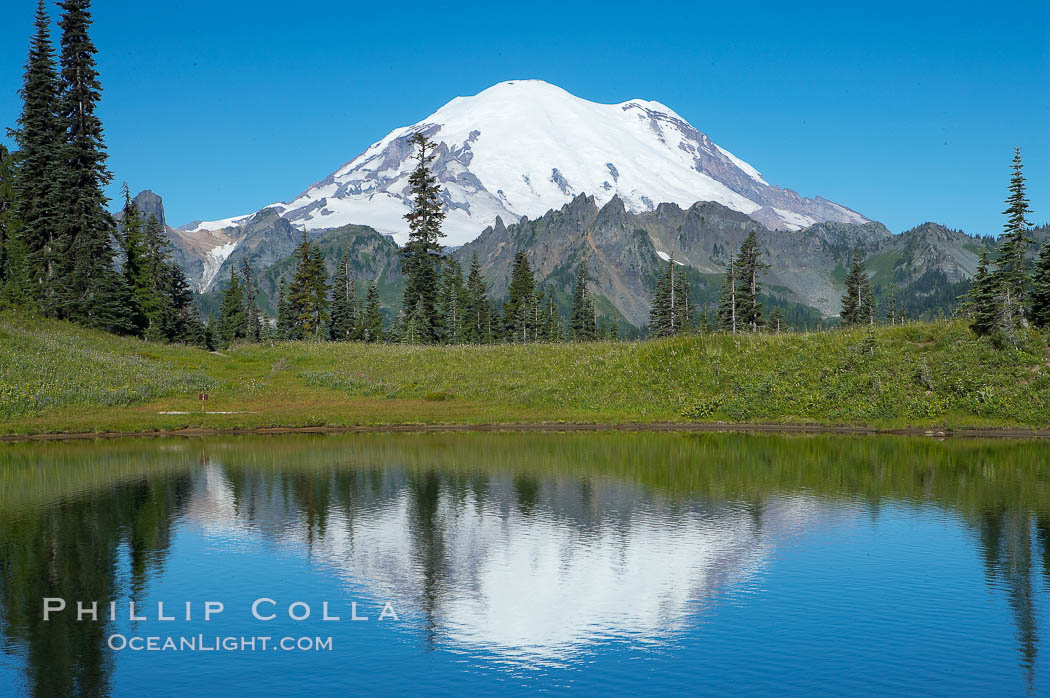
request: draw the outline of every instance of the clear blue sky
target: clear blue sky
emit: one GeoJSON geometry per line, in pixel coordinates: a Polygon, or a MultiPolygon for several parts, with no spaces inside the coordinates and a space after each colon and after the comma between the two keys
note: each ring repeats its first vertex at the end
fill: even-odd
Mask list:
{"type": "MultiPolygon", "coordinates": [[[[414,5],[408,2],[302,3],[235,0],[170,0],[164,3],[96,0],[94,32],[104,90],[101,108],[116,182],[127,180],[133,191],[149,187],[164,197],[170,223],[227,217],[293,197],[396,127],[419,121],[455,96],[475,93],[500,80],[542,78],[591,101],[616,102],[639,97],[666,103],[721,145],[757,167],[771,183],[845,204],[899,232],[929,219],[974,233],[999,233],[1012,146],[1024,148],[1035,222],[1050,221],[1050,3],[1046,0],[997,3],[922,2],[666,3],[467,3],[414,5]]],[[[36,0],[3,0],[0,25],[0,126],[12,126],[21,108],[17,97],[36,0]]]]}

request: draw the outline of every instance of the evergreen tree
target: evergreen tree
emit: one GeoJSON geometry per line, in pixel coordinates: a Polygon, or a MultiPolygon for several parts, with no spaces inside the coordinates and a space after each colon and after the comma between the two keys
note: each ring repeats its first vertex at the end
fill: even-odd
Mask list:
{"type": "Polygon", "coordinates": [[[679,272],[676,267],[678,266],[672,254],[669,259],[666,274],[662,275],[658,283],[649,319],[649,332],[652,337],[673,336],[689,329],[692,323],[693,308],[690,299],[690,291],[688,282],[684,274],[679,272]]]}
{"type": "Polygon", "coordinates": [[[1050,237],[1043,243],[1035,268],[1032,282],[1030,315],[1033,325],[1042,328],[1050,328],[1050,237]]]}
{"type": "Polygon", "coordinates": [[[169,341],[200,346],[206,346],[204,327],[199,314],[193,303],[193,294],[186,276],[176,264],[171,263],[162,268],[160,290],[164,297],[163,310],[159,324],[159,333],[169,341]]]}
{"type": "Polygon", "coordinates": [[[590,341],[596,339],[597,331],[594,302],[588,287],[588,275],[584,265],[580,263],[577,270],[577,276],[573,296],[572,307],[569,324],[569,336],[572,341],[590,341]]]}
{"type": "Polygon", "coordinates": [[[64,131],[56,182],[61,195],[61,205],[53,219],[61,245],[59,271],[61,282],[55,295],[59,316],[91,326],[117,332],[128,332],[134,330],[127,312],[133,305],[131,290],[114,267],[114,251],[111,242],[114,232],[114,221],[106,209],[107,201],[102,189],[112,178],[107,168],[102,124],[94,110],[102,90],[94,60],[95,48],[88,34],[91,19],[88,0],[65,0],[59,4],[64,13],[59,23],[62,30],[60,63],[61,91],[59,114],[64,131]]]}
{"type": "Polygon", "coordinates": [[[388,328],[384,334],[383,340],[388,343],[395,344],[400,344],[405,331],[409,315],[402,307],[394,316],[388,328]]]}
{"type": "Polygon", "coordinates": [[[1010,182],[1006,208],[1007,221],[1004,225],[1004,231],[999,240],[999,256],[997,262],[997,269],[994,274],[999,295],[1001,323],[1015,327],[1026,325],[1025,311],[1027,302],[1027,292],[1028,276],[1025,269],[1025,254],[1029,244],[1028,229],[1031,224],[1025,216],[1030,212],[1025,191],[1025,180],[1020,149],[1016,148],[1011,167],[1013,171],[1010,182]]]}
{"type": "Polygon", "coordinates": [[[399,319],[397,335],[399,343],[410,344],[424,344],[427,340],[426,336],[428,320],[427,315],[428,310],[423,299],[419,298],[413,311],[403,314],[399,319]]]}
{"type": "Polygon", "coordinates": [[[875,320],[876,305],[873,287],[869,281],[862,285],[861,293],[862,299],[862,312],[861,323],[865,323],[870,326],[874,326],[875,320]]]}
{"type": "MultiPolygon", "coordinates": [[[[155,216],[151,215],[142,226],[141,261],[142,279],[138,280],[135,291],[142,311],[146,319],[145,335],[148,339],[184,342],[191,342],[186,336],[186,323],[193,324],[201,321],[194,311],[191,315],[192,296],[185,276],[170,257],[170,245],[164,234],[163,226],[155,216]]],[[[193,331],[195,338],[197,333],[196,327],[193,331]]]]}
{"type": "Polygon", "coordinates": [[[151,215],[142,226],[141,243],[133,243],[132,247],[139,249],[138,273],[131,276],[137,303],[145,318],[145,337],[151,340],[204,345],[204,327],[199,314],[193,304],[193,295],[185,275],[170,257],[170,244],[164,234],[163,226],[157,218],[151,215]]]}
{"type": "MultiPolygon", "coordinates": [[[[20,161],[16,180],[17,200],[15,209],[20,223],[17,245],[11,246],[20,250],[22,282],[31,300],[42,313],[52,316],[57,315],[58,266],[64,247],[55,226],[59,193],[57,181],[62,169],[62,127],[58,117],[60,90],[55,56],[50,36],[50,21],[43,0],[39,0],[34,23],[36,31],[31,40],[21,92],[23,107],[14,136],[19,146],[20,161]]],[[[21,293],[11,295],[22,297],[21,293]]]]}
{"type": "Polygon", "coordinates": [[[288,338],[314,340],[325,338],[328,332],[328,299],[327,276],[320,251],[308,241],[304,230],[302,234],[302,240],[295,253],[296,266],[288,292],[291,316],[291,325],[288,338]]]}
{"type": "Polygon", "coordinates": [[[294,331],[294,318],[290,295],[289,283],[285,280],[282,280],[279,290],[278,301],[278,307],[275,332],[276,336],[279,340],[287,340],[293,338],[294,331]]]}
{"type": "Polygon", "coordinates": [[[229,282],[223,292],[216,334],[216,338],[221,348],[226,349],[236,341],[245,338],[247,324],[244,297],[244,289],[237,271],[232,269],[229,282]]]}
{"type": "Polygon", "coordinates": [[[846,292],[842,297],[842,308],[840,314],[841,323],[844,328],[861,324],[873,324],[874,312],[874,302],[873,291],[862,260],[860,254],[855,253],[845,280],[846,286],[846,292]]]}
{"type": "Polygon", "coordinates": [[[362,323],[361,338],[366,342],[378,342],[383,341],[383,330],[382,319],[380,311],[378,291],[375,282],[371,282],[369,286],[366,297],[366,304],[362,323]]]}
{"type": "Polygon", "coordinates": [[[736,290],[736,319],[738,327],[745,327],[756,333],[763,324],[761,304],[759,300],[761,285],[759,278],[771,266],[760,261],[761,251],[758,244],[756,232],[752,229],[742,244],[738,254],[736,264],[736,276],[739,286],[736,290]]]}
{"type": "Polygon", "coordinates": [[[990,335],[996,327],[998,314],[997,303],[998,296],[995,278],[989,271],[988,251],[986,246],[982,246],[977,267],[971,285],[964,308],[971,318],[971,327],[978,336],[990,335]]]}
{"type": "Polygon", "coordinates": [[[504,325],[503,319],[500,313],[500,305],[493,300],[489,305],[485,343],[492,343],[498,341],[500,337],[501,330],[504,325]]]}
{"type": "Polygon", "coordinates": [[[507,301],[504,305],[505,334],[512,342],[527,342],[536,340],[537,316],[535,278],[524,252],[520,251],[514,255],[507,301]]]}
{"type": "Polygon", "coordinates": [[[563,335],[560,316],[556,306],[553,293],[548,293],[544,305],[542,316],[541,339],[547,342],[557,342],[562,341],[563,335]]]}
{"type": "Polygon", "coordinates": [[[135,332],[141,335],[145,334],[149,321],[146,314],[146,308],[150,306],[154,295],[154,282],[148,275],[144,242],[143,222],[137,206],[131,198],[127,183],[123,182],[122,189],[124,203],[119,229],[119,239],[124,252],[123,272],[125,281],[132,294],[132,307],[128,309],[128,315],[135,332]]]}
{"type": "Polygon", "coordinates": [[[445,344],[459,344],[465,341],[467,321],[466,309],[468,293],[463,279],[461,266],[456,260],[450,259],[445,262],[440,282],[437,309],[438,326],[437,331],[437,340],[445,344]]]}
{"type": "Polygon", "coordinates": [[[205,348],[209,351],[215,351],[217,347],[217,343],[214,318],[210,316],[204,326],[205,340],[205,348]]]}
{"type": "Polygon", "coordinates": [[[260,342],[262,338],[262,324],[257,300],[258,294],[257,284],[247,258],[242,258],[243,292],[245,311],[245,339],[250,342],[260,342]]]}
{"type": "Polygon", "coordinates": [[[737,305],[737,279],[736,260],[732,258],[727,266],[719,299],[717,314],[718,314],[718,324],[721,331],[736,333],[738,328],[737,305]]]}
{"type": "Polygon", "coordinates": [[[443,249],[439,241],[444,235],[441,231],[441,225],[446,215],[439,200],[440,190],[435,177],[430,170],[435,144],[422,133],[417,131],[410,140],[416,151],[417,167],[409,178],[412,201],[412,211],[405,215],[410,230],[408,241],[402,251],[402,268],[406,281],[402,306],[420,323],[416,334],[422,343],[430,343],[436,339],[436,303],[438,280],[437,266],[443,249]]]}
{"type": "Polygon", "coordinates": [[[164,274],[164,268],[172,264],[171,257],[171,246],[165,234],[163,225],[154,215],[150,215],[143,226],[143,246],[145,257],[145,267],[147,276],[151,279],[158,279],[164,274]]]}
{"type": "Polygon", "coordinates": [[[649,336],[654,337],[670,336],[674,334],[673,293],[674,267],[673,254],[669,261],[668,271],[659,278],[649,317],[649,336]]]}
{"type": "Polygon", "coordinates": [[[779,333],[782,331],[783,317],[783,313],[780,307],[776,305],[769,319],[769,326],[772,331],[779,333]]]}
{"type": "Polygon", "coordinates": [[[706,334],[715,330],[718,324],[711,319],[709,308],[705,305],[703,312],[700,315],[698,330],[701,333],[706,334]]]}
{"type": "Polygon", "coordinates": [[[15,184],[15,158],[4,145],[0,143],[0,300],[5,299],[6,295],[5,291],[10,279],[15,273],[13,269],[22,263],[22,256],[18,255],[17,263],[12,252],[19,229],[16,213],[17,206],[15,184]]]}
{"type": "Polygon", "coordinates": [[[696,309],[692,301],[691,294],[691,288],[685,273],[678,273],[676,277],[677,288],[675,292],[675,307],[676,317],[680,318],[679,333],[688,333],[693,331],[695,327],[695,315],[696,309]]]}
{"type": "Polygon", "coordinates": [[[886,318],[889,325],[893,327],[896,323],[897,317],[896,291],[895,287],[892,283],[889,290],[888,306],[886,318]]]}
{"type": "Polygon", "coordinates": [[[537,286],[534,294],[530,302],[529,316],[533,334],[532,341],[544,341],[545,329],[545,323],[549,320],[546,313],[547,307],[547,301],[543,290],[537,286]]]}
{"type": "Polygon", "coordinates": [[[347,249],[342,257],[332,281],[331,318],[331,338],[336,341],[348,341],[359,339],[359,316],[356,289],[356,285],[350,271],[349,253],[347,249]]]}
{"type": "Polygon", "coordinates": [[[492,341],[491,333],[490,310],[487,286],[482,275],[477,255],[474,252],[466,285],[465,315],[466,319],[464,332],[466,341],[470,343],[488,343],[492,341]]]}

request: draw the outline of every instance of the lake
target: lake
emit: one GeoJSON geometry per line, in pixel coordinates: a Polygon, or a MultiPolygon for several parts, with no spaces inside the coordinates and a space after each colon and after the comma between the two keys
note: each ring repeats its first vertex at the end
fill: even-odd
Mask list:
{"type": "Polygon", "coordinates": [[[305,435],[0,444],[0,695],[302,695],[407,693],[447,695],[551,693],[614,694],[1050,694],[1050,446],[1046,442],[817,435],[601,432],[597,433],[462,433],[305,435]]]}

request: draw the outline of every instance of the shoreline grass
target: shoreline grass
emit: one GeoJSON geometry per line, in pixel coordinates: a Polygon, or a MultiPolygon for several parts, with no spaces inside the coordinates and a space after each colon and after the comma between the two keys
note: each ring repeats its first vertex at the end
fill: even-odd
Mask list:
{"type": "Polygon", "coordinates": [[[115,337],[65,323],[0,313],[0,434],[247,430],[269,428],[422,425],[732,423],[864,427],[882,430],[935,429],[1044,429],[1050,425],[1050,351],[1046,334],[1027,333],[1020,350],[996,350],[988,340],[975,338],[962,322],[917,323],[900,327],[773,335],[704,335],[640,342],[438,347],[294,342],[271,345],[240,345],[223,354],[115,337]],[[209,391],[208,409],[239,414],[201,414],[198,391],[209,391]]]}

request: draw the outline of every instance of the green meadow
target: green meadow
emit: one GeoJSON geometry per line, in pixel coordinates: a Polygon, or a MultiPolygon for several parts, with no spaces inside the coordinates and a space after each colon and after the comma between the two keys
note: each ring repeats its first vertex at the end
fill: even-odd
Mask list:
{"type": "Polygon", "coordinates": [[[1050,425],[1050,350],[1046,333],[1022,333],[1019,348],[997,349],[989,340],[976,338],[961,321],[804,333],[741,335],[696,335],[651,341],[436,347],[376,344],[287,342],[270,345],[240,345],[221,353],[121,338],[59,322],[13,314],[0,314],[0,434],[131,432],[408,425],[698,423],[843,425],[879,428],[1044,428],[1050,425]],[[202,413],[198,393],[208,392],[207,413],[202,413]]]}

